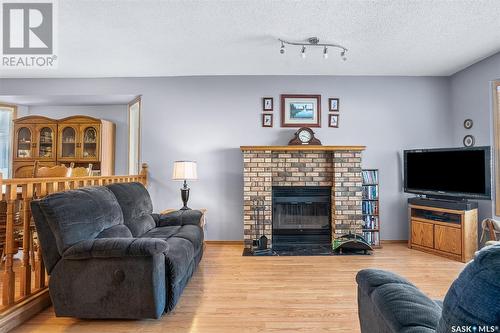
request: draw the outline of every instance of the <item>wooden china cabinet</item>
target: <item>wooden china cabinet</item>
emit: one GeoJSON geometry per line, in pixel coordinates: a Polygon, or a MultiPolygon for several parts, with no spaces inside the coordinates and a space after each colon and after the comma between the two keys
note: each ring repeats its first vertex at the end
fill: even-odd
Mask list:
{"type": "Polygon", "coordinates": [[[96,174],[105,175],[114,175],[115,126],[112,122],[85,116],[74,116],[58,120],[40,116],[29,116],[14,120],[14,139],[13,174],[15,178],[32,177],[35,159],[42,166],[53,166],[57,164],[64,164],[68,165],[73,162],[77,166],[87,166],[91,163],[96,174]]]}
{"type": "Polygon", "coordinates": [[[15,178],[20,178],[31,177],[33,172],[33,165],[35,160],[38,160],[42,166],[52,166],[56,165],[56,147],[57,121],[46,117],[38,116],[28,116],[14,120],[14,127],[13,174],[15,178]]]}

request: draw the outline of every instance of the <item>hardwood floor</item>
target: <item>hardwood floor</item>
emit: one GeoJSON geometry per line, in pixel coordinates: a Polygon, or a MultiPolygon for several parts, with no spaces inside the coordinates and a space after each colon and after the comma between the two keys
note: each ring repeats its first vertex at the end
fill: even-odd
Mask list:
{"type": "Polygon", "coordinates": [[[41,313],[14,332],[142,332],[196,333],[253,332],[359,332],[355,275],[361,269],[370,267],[394,271],[406,277],[432,298],[442,298],[465,264],[407,248],[405,244],[387,244],[370,256],[294,257],[241,257],[242,245],[207,244],[205,255],[199,268],[185,290],[174,312],[159,320],[125,321],[81,320],[69,318],[56,318],[51,308],[41,313]]]}

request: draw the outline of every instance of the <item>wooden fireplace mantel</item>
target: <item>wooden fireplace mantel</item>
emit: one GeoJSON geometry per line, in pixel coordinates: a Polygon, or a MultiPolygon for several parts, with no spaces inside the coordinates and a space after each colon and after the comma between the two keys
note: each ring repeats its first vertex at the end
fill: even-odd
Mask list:
{"type": "Polygon", "coordinates": [[[289,145],[285,146],[240,146],[241,151],[362,151],[366,149],[366,146],[340,146],[318,145],[289,145]]]}

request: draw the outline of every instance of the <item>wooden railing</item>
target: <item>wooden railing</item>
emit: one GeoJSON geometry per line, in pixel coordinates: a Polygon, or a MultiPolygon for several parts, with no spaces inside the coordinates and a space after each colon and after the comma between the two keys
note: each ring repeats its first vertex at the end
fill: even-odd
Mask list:
{"type": "Polygon", "coordinates": [[[140,182],[147,185],[147,165],[143,163],[141,173],[137,175],[76,177],[2,179],[1,172],[0,177],[1,199],[5,212],[0,218],[0,225],[5,220],[5,230],[0,229],[0,243],[3,248],[1,270],[1,284],[0,331],[1,331],[1,319],[19,304],[47,289],[47,277],[36,235],[36,230],[31,218],[30,202],[34,199],[38,199],[53,193],[89,186],[99,186],[113,183],[130,182],[140,182]]]}

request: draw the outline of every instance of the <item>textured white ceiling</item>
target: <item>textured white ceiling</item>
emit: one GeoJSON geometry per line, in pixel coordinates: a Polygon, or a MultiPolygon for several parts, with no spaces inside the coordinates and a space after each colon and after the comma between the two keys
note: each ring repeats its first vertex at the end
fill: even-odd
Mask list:
{"type": "Polygon", "coordinates": [[[33,71],[5,70],[0,73],[1,77],[104,77],[214,75],[281,75],[303,74],[338,75],[449,75],[481,59],[500,51],[500,0],[398,0],[348,1],[344,0],[310,1],[259,0],[239,1],[188,0],[184,1],[92,0],[59,0],[59,68],[55,70],[33,71]],[[335,53],[326,60],[322,58],[320,49],[309,52],[306,59],[300,59],[298,49],[288,49],[286,55],[280,56],[278,38],[301,40],[311,36],[318,36],[321,40],[343,44],[350,49],[348,62],[342,62],[335,53]]]}

